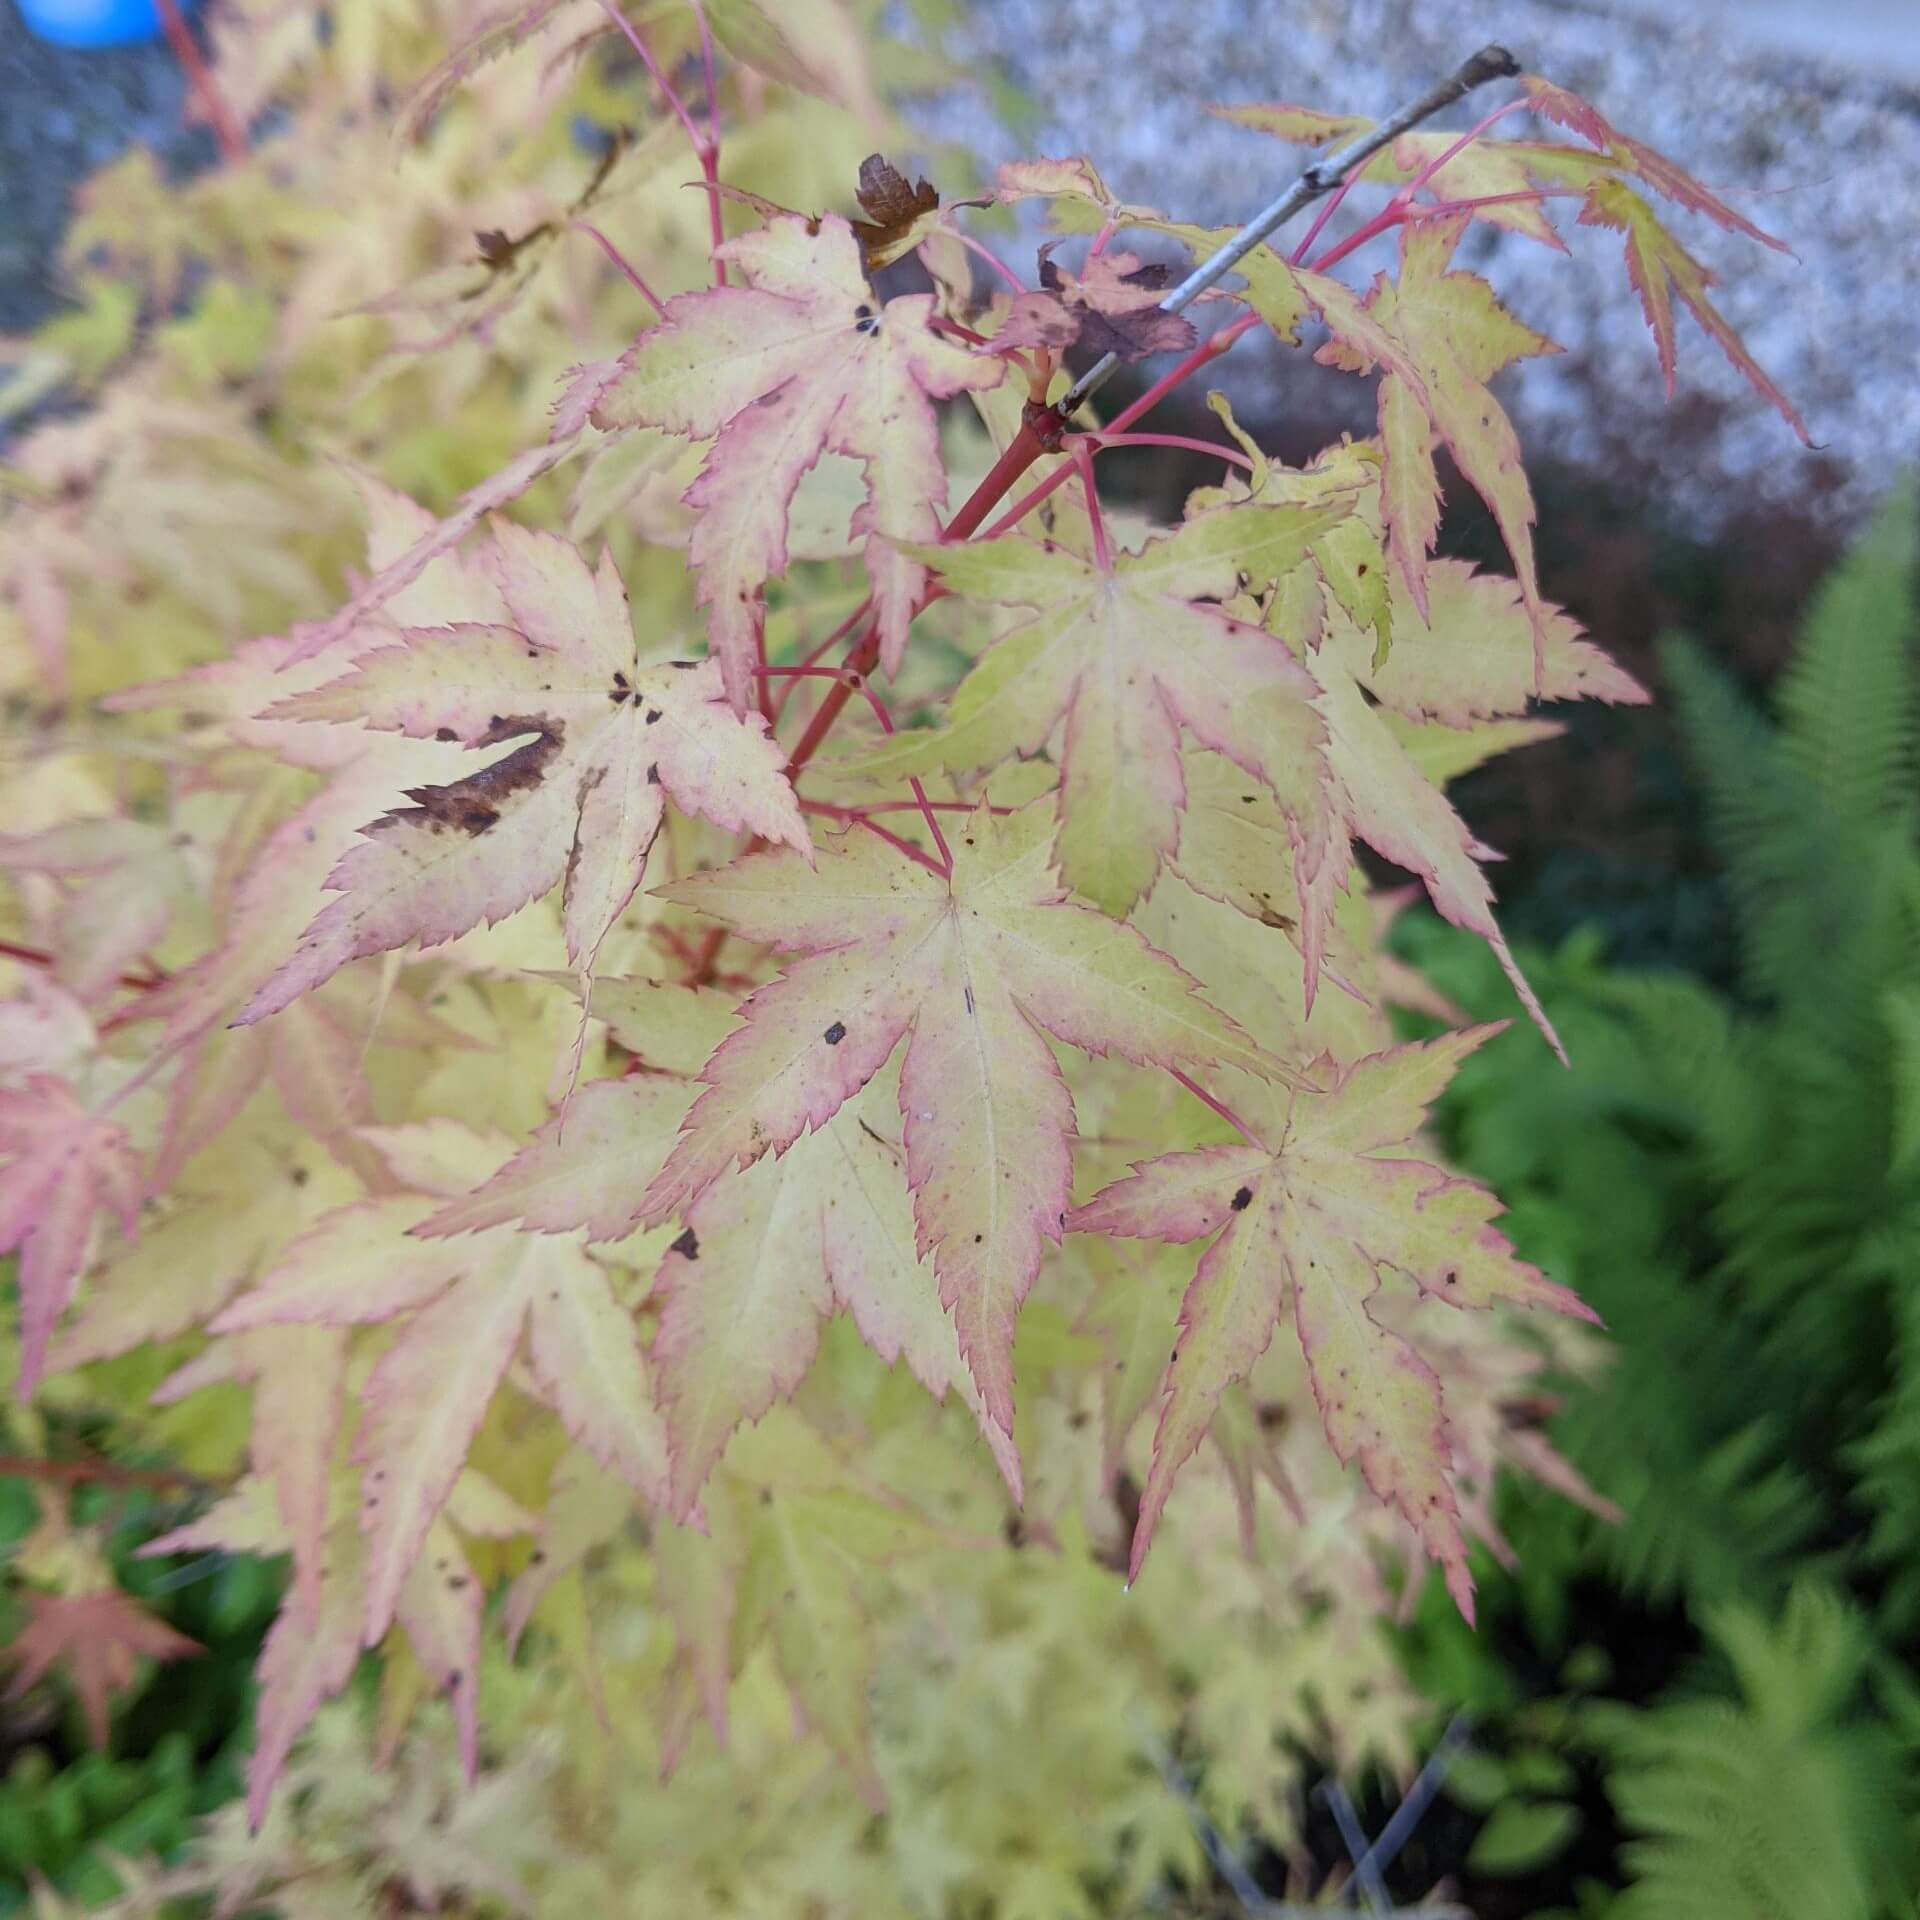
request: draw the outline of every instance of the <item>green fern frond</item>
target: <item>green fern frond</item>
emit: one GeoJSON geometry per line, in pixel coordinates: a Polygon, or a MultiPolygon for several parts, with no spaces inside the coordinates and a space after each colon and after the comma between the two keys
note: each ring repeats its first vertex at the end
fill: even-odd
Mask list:
{"type": "Polygon", "coordinates": [[[1870,1655],[1870,1641],[1855,1611],[1828,1590],[1809,1584],[1796,1587],[1776,1623],[1738,1605],[1713,1611],[1707,1628],[1732,1668],[1739,1699],[1695,1699],[1645,1711],[1599,1710],[1589,1724],[1615,1762],[1607,1787],[1625,1824],[1641,1836],[1623,1850],[1633,1882],[1610,1910],[1610,1920],[1878,1920],[1898,1910],[1909,1847],[1898,1812],[1904,1765],[1890,1732],[1855,1709],[1870,1655]]]}
{"type": "Polygon", "coordinates": [[[1866,533],[1822,584],[1779,692],[1784,754],[1823,809],[1844,826],[1867,822],[1912,805],[1919,720],[1912,649],[1920,630],[1920,608],[1915,601],[1916,499],[1911,482],[1896,488],[1866,533]]]}

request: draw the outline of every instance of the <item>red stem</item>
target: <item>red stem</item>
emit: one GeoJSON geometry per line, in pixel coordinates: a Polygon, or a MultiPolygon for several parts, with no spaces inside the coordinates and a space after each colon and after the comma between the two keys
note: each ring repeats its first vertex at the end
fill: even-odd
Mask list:
{"type": "MultiPolygon", "coordinates": [[[[802,799],[798,802],[802,811],[850,820],[873,814],[918,810],[918,802],[912,800],[870,803],[854,806],[802,799]]],[[[979,810],[978,803],[970,801],[928,801],[932,810],[972,814],[979,810]]],[[[1018,810],[1013,806],[993,805],[987,811],[997,815],[1008,815],[1018,810]]]]}
{"type": "Polygon", "coordinates": [[[587,221],[575,221],[576,227],[589,235],[630,283],[654,308],[661,319],[666,319],[665,304],[604,232],[587,221]]]}
{"type": "Polygon", "coordinates": [[[1388,229],[1411,221],[1435,218],[1494,205],[1541,201],[1550,197],[1570,197],[1580,194],[1580,189],[1529,189],[1525,190],[1417,206],[1390,202],[1381,212],[1313,263],[1310,270],[1321,274],[1388,229]]]}
{"type": "Polygon", "coordinates": [[[1263,1144],[1252,1128],[1230,1107],[1209,1092],[1183,1071],[1170,1067],[1169,1072],[1185,1089],[1239,1132],[1248,1143],[1257,1146],[1263,1144]]]}
{"type": "MultiPolygon", "coordinates": [[[[944,872],[951,873],[951,853],[942,835],[921,781],[916,777],[910,777],[909,785],[927,826],[945,864],[944,872]]],[[[763,708],[765,701],[765,680],[770,677],[826,677],[846,685],[848,669],[807,666],[768,668],[763,663],[759,671],[762,682],[763,708]]],[[[885,706],[863,678],[852,683],[870,705],[884,734],[891,736],[896,730],[885,706]]]]}
{"type": "MultiPolygon", "coordinates": [[[[869,595],[820,642],[806,653],[798,664],[811,667],[838,641],[846,636],[871,611],[872,601],[869,595]]],[[[796,689],[790,686],[783,692],[775,706],[773,725],[777,728],[796,689]]]]}
{"type": "MultiPolygon", "coordinates": [[[[1031,420],[1024,420],[1018,432],[972,494],[950,520],[942,537],[949,542],[969,538],[1018,477],[1047,449],[1031,420]]],[[[793,751],[785,771],[791,782],[817,751],[852,696],[853,688],[872,672],[879,660],[879,628],[872,623],[847,659],[844,671],[852,677],[828,692],[793,751]]]]}
{"type": "Polygon", "coordinates": [[[1077,436],[1072,443],[1074,460],[1080,475],[1091,531],[1095,565],[1103,575],[1112,571],[1111,554],[1095,482],[1092,450],[1087,436],[1077,436]]]}
{"type": "Polygon", "coordinates": [[[1303,237],[1287,257],[1289,265],[1300,266],[1314,242],[1366,169],[1362,168],[1348,173],[1334,192],[1325,198],[1303,237]]]}
{"type": "Polygon", "coordinates": [[[686,105],[631,22],[614,0],[600,0],[601,6],[628,41],[681,124],[701,169],[709,203],[711,244],[716,286],[728,285],[725,265],[717,255],[724,236],[718,180],[717,144],[702,137],[686,105]]]}
{"type": "Polygon", "coordinates": [[[1255,468],[1252,459],[1240,450],[1198,438],[1180,435],[1152,433],[1113,433],[1098,431],[1079,436],[1077,442],[1089,443],[1098,451],[1112,448],[1160,446],[1200,452],[1240,466],[1251,472],[1255,468]]]}
{"type": "MultiPolygon", "coordinates": [[[[0,939],[0,957],[11,958],[25,964],[50,969],[56,964],[56,957],[47,951],[0,939]]],[[[149,992],[164,984],[170,976],[149,963],[150,971],[145,974],[123,973],[118,976],[120,985],[137,992],[149,992]]]]}
{"type": "Polygon", "coordinates": [[[185,1470],[136,1468],[107,1461],[55,1461],[12,1455],[0,1457],[0,1477],[20,1477],[66,1487],[90,1484],[155,1491],[202,1490],[214,1483],[185,1470]]]}
{"type": "Polygon", "coordinates": [[[200,103],[202,111],[210,126],[225,162],[234,165],[245,159],[247,150],[244,132],[220,91],[175,0],[155,0],[169,44],[200,103]]]}
{"type": "Polygon", "coordinates": [[[951,878],[950,866],[944,869],[923,850],[864,816],[856,816],[854,822],[915,862],[944,878],[951,878]]]}
{"type": "Polygon", "coordinates": [[[1422,167],[1394,196],[1398,200],[1411,200],[1414,194],[1427,185],[1447,163],[1487,133],[1502,117],[1530,106],[1524,94],[1495,108],[1422,167]]]}
{"type": "Polygon", "coordinates": [[[1030,291],[1025,285],[1000,258],[982,243],[953,226],[949,230],[962,246],[980,258],[996,273],[1001,277],[1016,294],[1024,294],[1030,291]]]}
{"type": "MultiPolygon", "coordinates": [[[[1240,338],[1262,323],[1258,313],[1248,313],[1204,340],[1125,409],[1102,432],[1110,435],[1124,430],[1199,369],[1229,350],[1240,338]]],[[[1076,471],[1072,460],[1066,460],[987,528],[985,537],[992,538],[1017,525],[1076,471]]]]}

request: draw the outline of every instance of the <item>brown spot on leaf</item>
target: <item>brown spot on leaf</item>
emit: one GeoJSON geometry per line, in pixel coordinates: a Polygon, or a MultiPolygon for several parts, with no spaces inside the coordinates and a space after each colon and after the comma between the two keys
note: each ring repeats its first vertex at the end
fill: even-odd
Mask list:
{"type": "Polygon", "coordinates": [[[432,830],[448,827],[478,837],[497,823],[504,804],[516,795],[540,785],[562,744],[564,729],[561,721],[538,716],[494,716],[475,746],[486,747],[520,735],[536,736],[498,761],[462,781],[411,789],[406,794],[417,806],[386,817],[399,822],[418,814],[432,830]]]}

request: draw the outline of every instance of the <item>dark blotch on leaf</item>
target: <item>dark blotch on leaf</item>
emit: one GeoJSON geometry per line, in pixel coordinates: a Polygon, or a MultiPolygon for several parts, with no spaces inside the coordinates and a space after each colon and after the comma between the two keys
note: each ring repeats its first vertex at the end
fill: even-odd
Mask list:
{"type": "Polygon", "coordinates": [[[1250,1203],[1252,1196],[1251,1189],[1243,1185],[1234,1195],[1231,1202],[1232,1211],[1243,1211],[1250,1203]]]}
{"type": "Polygon", "coordinates": [[[825,1031],[823,1037],[829,1046],[837,1046],[845,1037],[847,1030],[843,1022],[835,1021],[825,1031]]]}
{"type": "Polygon", "coordinates": [[[483,748],[520,735],[536,736],[497,762],[459,782],[407,790],[407,797],[417,805],[386,816],[384,822],[404,822],[420,816],[432,831],[448,827],[477,837],[498,823],[502,806],[515,795],[537,788],[560,749],[565,730],[561,721],[538,716],[494,716],[475,746],[483,748]]]}
{"type": "Polygon", "coordinates": [[[690,1261],[697,1260],[699,1253],[699,1243],[695,1231],[689,1226],[672,1244],[670,1250],[690,1261]]]}

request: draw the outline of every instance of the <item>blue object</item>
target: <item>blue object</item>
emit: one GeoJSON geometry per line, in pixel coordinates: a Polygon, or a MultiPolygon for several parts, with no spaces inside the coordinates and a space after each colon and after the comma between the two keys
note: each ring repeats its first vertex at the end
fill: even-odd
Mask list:
{"type": "MultiPolygon", "coordinates": [[[[158,38],[164,28],[156,0],[14,0],[28,31],[45,42],[64,47],[99,48],[145,42],[158,38]]],[[[175,0],[183,17],[192,11],[193,0],[175,0]]]]}

